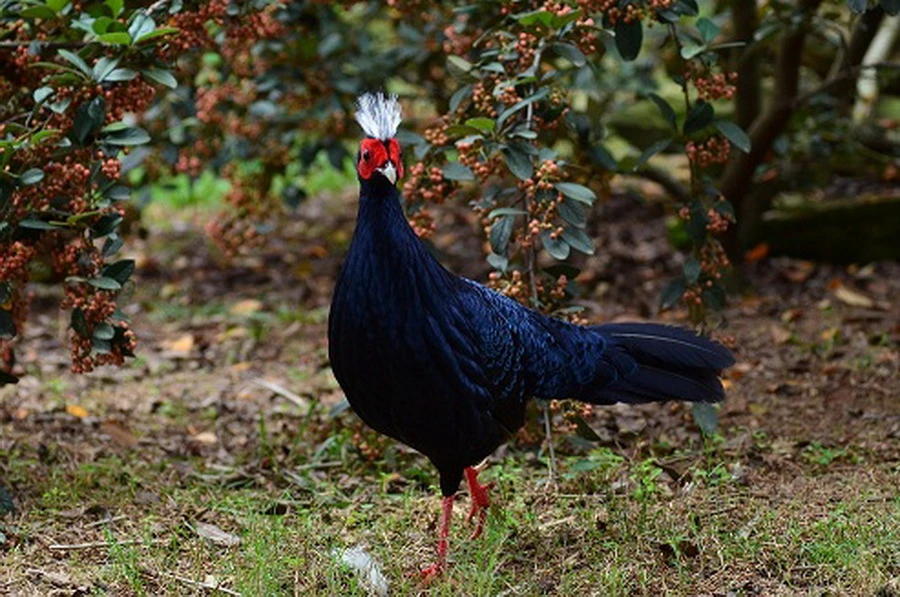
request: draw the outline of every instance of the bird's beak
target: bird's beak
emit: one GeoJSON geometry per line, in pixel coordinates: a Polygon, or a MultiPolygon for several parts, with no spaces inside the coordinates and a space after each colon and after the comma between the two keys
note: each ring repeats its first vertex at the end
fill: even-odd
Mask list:
{"type": "Polygon", "coordinates": [[[377,171],[384,175],[392,184],[396,184],[397,178],[397,169],[391,161],[388,161],[382,168],[378,168],[377,171]]]}

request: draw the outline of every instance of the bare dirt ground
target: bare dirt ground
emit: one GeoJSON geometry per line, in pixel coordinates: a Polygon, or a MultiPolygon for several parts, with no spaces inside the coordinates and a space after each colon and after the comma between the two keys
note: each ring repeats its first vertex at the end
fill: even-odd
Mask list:
{"type": "MultiPolygon", "coordinates": [[[[437,517],[436,473],[422,458],[367,431],[348,410],[328,367],[324,328],[332,283],[352,230],[352,199],[311,201],[285,231],[253,256],[224,265],[192,226],[175,226],[132,248],[139,263],[136,293],[128,310],[139,336],[138,358],[123,370],[106,369],[81,377],[68,373],[62,320],[53,308],[54,289],[37,288],[33,321],[17,349],[27,374],[17,386],[0,389],[0,514],[0,595],[157,594],[364,594],[375,590],[341,563],[336,550],[360,544],[380,562],[392,594],[680,594],[687,595],[900,594],[900,263],[881,263],[848,268],[786,259],[766,260],[745,266],[747,285],[725,313],[739,363],[725,377],[729,395],[721,410],[719,435],[703,440],[687,406],[674,404],[598,409],[587,420],[592,433],[554,435],[559,471],[553,483],[547,484],[546,447],[537,412],[512,446],[500,450],[484,476],[497,482],[489,533],[476,543],[454,540],[455,560],[444,580],[423,589],[414,573],[428,561],[437,517]]],[[[584,294],[578,299],[592,321],[641,317],[683,321],[680,311],[656,315],[659,291],[681,263],[669,246],[660,212],[620,197],[601,207],[593,221],[598,253],[581,260],[584,294]]],[[[456,272],[484,280],[479,242],[460,214],[447,213],[436,242],[441,260],[456,272]]]]}

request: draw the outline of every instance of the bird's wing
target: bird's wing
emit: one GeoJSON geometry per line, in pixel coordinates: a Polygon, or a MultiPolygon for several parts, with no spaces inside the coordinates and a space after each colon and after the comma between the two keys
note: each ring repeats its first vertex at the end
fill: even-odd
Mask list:
{"type": "Polygon", "coordinates": [[[526,308],[509,298],[472,281],[464,280],[466,286],[462,301],[466,313],[471,336],[477,337],[476,354],[484,370],[489,372],[496,407],[512,400],[520,402],[529,397],[558,398],[575,397],[587,386],[603,386],[631,373],[637,365],[627,353],[608,349],[608,337],[589,328],[550,318],[526,308]]]}

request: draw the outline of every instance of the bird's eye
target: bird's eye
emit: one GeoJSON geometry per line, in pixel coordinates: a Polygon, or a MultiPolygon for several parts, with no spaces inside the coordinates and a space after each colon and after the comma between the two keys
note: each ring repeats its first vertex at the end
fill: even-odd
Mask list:
{"type": "Polygon", "coordinates": [[[368,161],[370,158],[370,154],[369,150],[364,150],[362,153],[362,157],[364,161],[368,161]]]}

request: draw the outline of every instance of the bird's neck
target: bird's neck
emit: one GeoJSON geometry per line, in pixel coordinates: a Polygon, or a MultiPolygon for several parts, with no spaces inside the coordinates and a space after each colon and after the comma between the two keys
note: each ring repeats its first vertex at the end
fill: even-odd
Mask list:
{"type": "Polygon", "coordinates": [[[353,241],[344,267],[349,276],[352,269],[358,275],[371,280],[378,279],[396,288],[426,280],[439,281],[442,287],[451,283],[452,277],[436,260],[412,230],[402,209],[399,192],[395,186],[380,178],[369,181],[362,181],[357,222],[353,241]]]}
{"type": "Polygon", "coordinates": [[[402,208],[399,193],[396,187],[380,177],[367,181],[361,181],[360,196],[357,221],[351,252],[354,261],[376,267],[384,273],[395,273],[390,270],[403,269],[408,266],[413,255],[424,249],[409,225],[402,208]]]}

